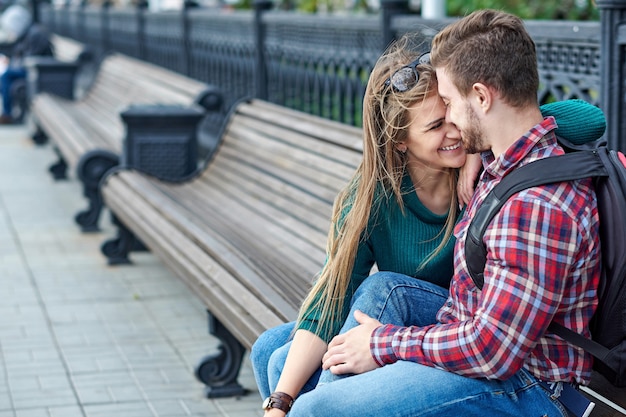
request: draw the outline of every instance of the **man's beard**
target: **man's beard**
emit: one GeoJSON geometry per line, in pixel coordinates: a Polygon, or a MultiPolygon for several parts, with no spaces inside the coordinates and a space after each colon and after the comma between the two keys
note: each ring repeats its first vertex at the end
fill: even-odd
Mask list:
{"type": "Polygon", "coordinates": [[[488,150],[484,144],[483,139],[483,132],[478,118],[475,112],[468,103],[466,106],[466,119],[468,123],[467,127],[463,131],[463,144],[467,153],[473,154],[482,152],[488,150]]]}

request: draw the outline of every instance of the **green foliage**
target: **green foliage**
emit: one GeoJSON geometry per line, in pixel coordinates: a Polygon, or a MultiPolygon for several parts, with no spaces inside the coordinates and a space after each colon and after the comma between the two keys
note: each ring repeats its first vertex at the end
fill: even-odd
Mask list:
{"type": "MultiPolygon", "coordinates": [[[[465,16],[475,10],[490,8],[505,11],[516,15],[524,19],[569,20],[599,20],[599,13],[594,0],[475,0],[469,4],[466,0],[447,0],[447,16],[465,16]]],[[[295,10],[306,13],[329,12],[346,11],[346,10],[370,13],[374,12],[369,6],[367,0],[354,0],[346,2],[341,0],[275,0],[275,7],[284,10],[295,10]],[[346,7],[346,3],[351,5],[346,7]]],[[[238,0],[234,7],[240,9],[252,9],[252,0],[238,0]]]]}
{"type": "MultiPolygon", "coordinates": [[[[575,20],[599,20],[599,13],[594,0],[475,0],[471,2],[464,0],[447,0],[447,16],[464,16],[475,10],[489,8],[510,12],[524,19],[575,20]]],[[[352,11],[359,11],[369,13],[374,12],[369,6],[367,0],[354,0],[350,1],[334,0],[275,0],[276,8],[287,10],[295,10],[307,13],[344,11],[348,8],[352,11]]],[[[252,4],[252,0],[237,0],[236,8],[250,9],[252,4]]]]}
{"type": "Polygon", "coordinates": [[[465,0],[447,0],[447,12],[449,16],[463,16],[475,10],[488,8],[502,10],[516,15],[524,19],[579,20],[599,20],[599,12],[593,0],[476,0],[470,4],[465,0]]]}

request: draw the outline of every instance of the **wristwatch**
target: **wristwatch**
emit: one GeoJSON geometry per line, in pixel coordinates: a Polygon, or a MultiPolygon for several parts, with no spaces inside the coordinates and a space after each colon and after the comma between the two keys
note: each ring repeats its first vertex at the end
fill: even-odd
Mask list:
{"type": "Polygon", "coordinates": [[[287,413],[289,412],[293,404],[294,400],[291,396],[285,393],[281,392],[274,392],[268,397],[264,400],[262,405],[262,409],[267,411],[273,408],[279,409],[287,413]]]}

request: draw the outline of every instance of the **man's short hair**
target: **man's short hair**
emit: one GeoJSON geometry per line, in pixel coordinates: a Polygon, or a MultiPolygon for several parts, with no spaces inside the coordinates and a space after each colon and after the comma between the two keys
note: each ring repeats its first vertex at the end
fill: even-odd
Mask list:
{"type": "Polygon", "coordinates": [[[468,95],[474,83],[479,82],[493,88],[499,92],[503,100],[516,108],[537,103],[537,92],[539,84],[535,44],[525,28],[522,20],[516,16],[503,12],[488,9],[474,12],[462,19],[449,25],[436,35],[432,42],[431,59],[432,66],[444,68],[457,88],[464,97],[468,95]]]}

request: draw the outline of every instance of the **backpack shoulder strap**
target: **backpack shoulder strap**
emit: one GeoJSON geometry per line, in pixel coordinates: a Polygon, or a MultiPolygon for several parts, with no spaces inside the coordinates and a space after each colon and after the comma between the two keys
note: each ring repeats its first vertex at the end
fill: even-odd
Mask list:
{"type": "Polygon", "coordinates": [[[465,256],[470,275],[478,288],[482,289],[484,282],[484,269],[486,262],[487,251],[483,241],[484,234],[491,221],[510,197],[523,190],[536,186],[554,183],[608,175],[607,171],[597,149],[578,151],[558,156],[546,158],[532,162],[513,171],[501,180],[487,196],[476,212],[469,226],[465,244],[465,256]]]}

